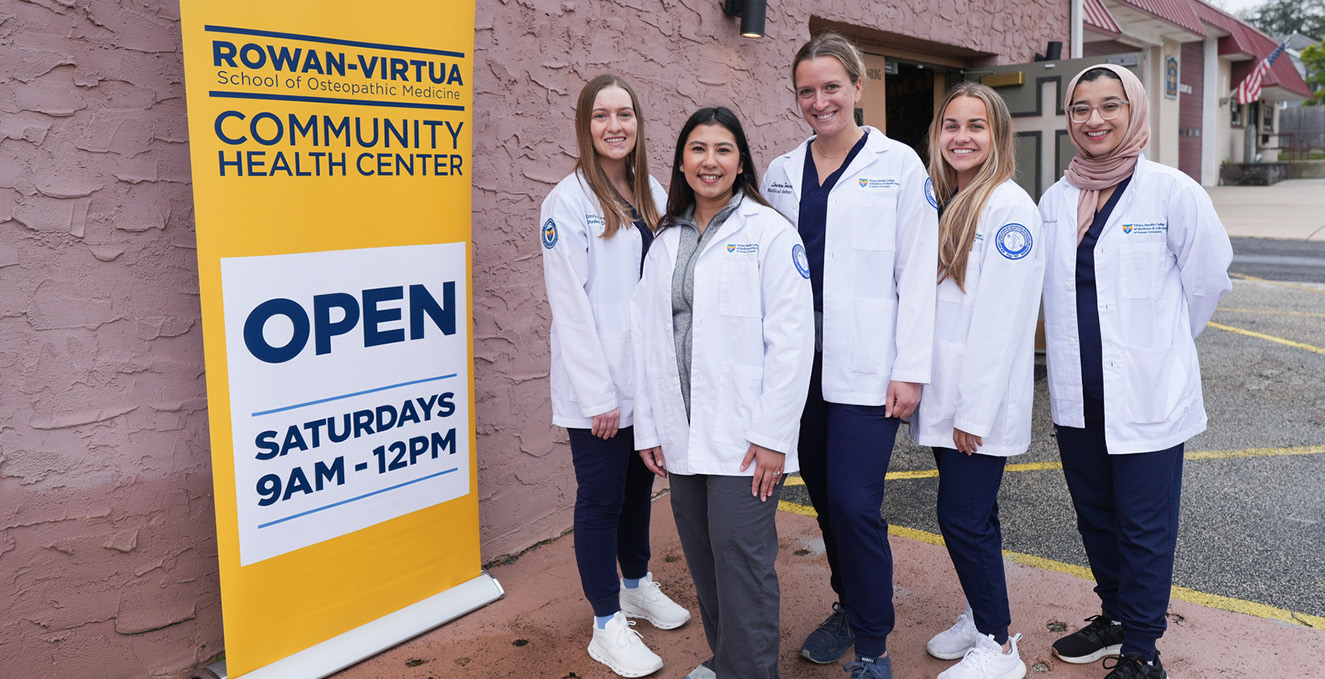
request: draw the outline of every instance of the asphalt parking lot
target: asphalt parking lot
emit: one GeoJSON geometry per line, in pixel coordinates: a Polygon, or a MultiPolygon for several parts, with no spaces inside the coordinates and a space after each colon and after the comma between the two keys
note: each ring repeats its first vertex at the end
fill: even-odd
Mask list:
{"type": "MultiPolygon", "coordinates": [[[[1187,443],[1181,526],[1175,574],[1175,597],[1205,605],[1319,627],[1325,620],[1325,286],[1325,270],[1325,244],[1292,241],[1276,246],[1235,238],[1234,288],[1198,340],[1209,428],[1187,443]],[[1266,259],[1300,257],[1292,271],[1266,259]]],[[[1037,371],[1034,438],[1030,451],[1010,461],[999,498],[1007,557],[1044,568],[1080,573],[1087,564],[1060,466],[1049,414],[1047,386],[1042,366],[1037,371]]],[[[897,535],[931,541],[939,538],[934,508],[937,483],[931,451],[912,442],[903,429],[895,449],[883,511],[897,535]]],[[[808,507],[808,497],[793,477],[784,494],[783,501],[808,507]]]]}

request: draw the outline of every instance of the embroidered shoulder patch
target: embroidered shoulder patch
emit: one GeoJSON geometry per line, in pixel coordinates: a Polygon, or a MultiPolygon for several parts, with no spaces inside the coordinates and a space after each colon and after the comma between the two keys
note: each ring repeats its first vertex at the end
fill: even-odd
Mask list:
{"type": "Polygon", "coordinates": [[[550,218],[543,224],[541,238],[543,245],[546,249],[551,249],[557,244],[558,236],[554,220],[550,218]]]}
{"type": "Polygon", "coordinates": [[[1014,260],[1023,258],[1031,251],[1033,244],[1032,236],[1026,227],[1017,223],[1011,223],[1000,227],[994,239],[998,250],[1005,258],[1014,260]]]}
{"type": "Polygon", "coordinates": [[[806,279],[810,278],[810,271],[808,257],[803,245],[798,243],[792,248],[792,257],[794,265],[799,273],[806,279]]]}

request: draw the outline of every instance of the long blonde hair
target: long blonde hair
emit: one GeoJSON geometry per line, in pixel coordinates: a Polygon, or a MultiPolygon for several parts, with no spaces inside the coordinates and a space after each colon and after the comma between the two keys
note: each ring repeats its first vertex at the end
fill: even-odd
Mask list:
{"type": "Polygon", "coordinates": [[[603,74],[588,82],[579,94],[575,115],[576,138],[579,155],[575,168],[585,179],[603,209],[604,224],[603,239],[611,238],[629,218],[625,213],[628,203],[614,187],[599,163],[590,130],[594,102],[599,92],[610,87],[618,87],[626,91],[630,97],[636,120],[636,132],[635,147],[626,158],[627,174],[635,195],[636,210],[650,230],[657,231],[661,216],[653,199],[645,148],[645,123],[637,95],[625,80],[615,74],[603,74]]]}
{"type": "Polygon", "coordinates": [[[1010,113],[1002,97],[987,86],[974,82],[964,82],[953,87],[937,110],[929,131],[929,173],[932,180],[934,196],[943,209],[939,224],[939,283],[950,277],[963,292],[967,263],[983,209],[993,192],[1002,184],[1015,175],[1015,155],[1010,113]],[[991,142],[988,157],[966,189],[957,193],[957,173],[943,158],[940,140],[944,115],[949,104],[959,97],[972,97],[984,103],[987,113],[991,142]]]}

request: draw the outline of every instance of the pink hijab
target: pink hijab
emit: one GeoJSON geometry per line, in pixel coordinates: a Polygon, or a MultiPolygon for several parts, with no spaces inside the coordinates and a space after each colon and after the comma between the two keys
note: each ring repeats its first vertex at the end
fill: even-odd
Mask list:
{"type": "Polygon", "coordinates": [[[1137,77],[1123,67],[1109,64],[1101,64],[1086,68],[1072,79],[1067,87],[1064,108],[1071,105],[1076,86],[1084,73],[1097,68],[1113,72],[1121,78],[1124,92],[1129,104],[1130,121],[1122,139],[1116,148],[1101,156],[1092,156],[1084,151],[1079,129],[1069,121],[1067,127],[1069,135],[1079,150],[1066,171],[1067,182],[1081,189],[1078,207],[1078,245],[1093,223],[1099,191],[1116,185],[1133,173],[1138,157],[1149,142],[1148,101],[1144,87],[1137,77]]]}

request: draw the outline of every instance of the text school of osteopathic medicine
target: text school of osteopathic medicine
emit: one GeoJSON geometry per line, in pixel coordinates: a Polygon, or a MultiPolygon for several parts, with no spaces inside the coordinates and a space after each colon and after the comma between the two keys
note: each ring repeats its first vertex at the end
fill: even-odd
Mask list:
{"type": "Polygon", "coordinates": [[[1014,113],[1022,187],[1035,199],[1061,176],[1071,155],[1062,111],[1040,106],[1085,65],[1108,61],[1136,73],[1150,100],[1148,158],[1213,186],[1221,161],[1242,162],[1279,102],[1305,98],[1307,89],[1285,58],[1262,70],[1260,96],[1245,104],[1226,97],[1274,51],[1274,40],[1199,0],[1040,0],[976,3],[743,2],[745,17],[730,16],[713,0],[634,5],[585,1],[504,3],[7,2],[0,14],[0,300],[0,412],[0,572],[10,584],[0,598],[0,675],[7,677],[323,676],[498,598],[521,583],[493,581],[481,566],[563,534],[571,525],[576,483],[565,429],[554,425],[549,381],[551,312],[543,277],[540,204],[576,164],[575,96],[597,74],[615,72],[633,84],[649,127],[646,149],[655,177],[669,177],[674,138],[689,114],[706,105],[727,105],[741,118],[759,172],[808,135],[792,93],[789,66],[799,46],[826,29],[848,36],[864,52],[865,85],[856,116],[924,156],[926,130],[949,85],[990,76],[1014,113]]]}

